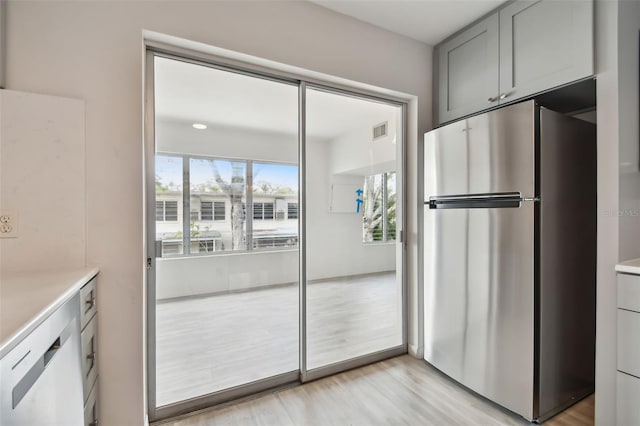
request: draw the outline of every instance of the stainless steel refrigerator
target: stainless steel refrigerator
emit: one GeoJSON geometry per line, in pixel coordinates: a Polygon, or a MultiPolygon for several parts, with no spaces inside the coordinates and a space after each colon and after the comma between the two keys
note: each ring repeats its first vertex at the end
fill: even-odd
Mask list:
{"type": "Polygon", "coordinates": [[[424,142],[425,203],[424,210],[424,360],[466,387],[531,421],[543,421],[594,391],[595,327],[596,196],[596,164],[595,125],[542,108],[533,101],[527,101],[453,123],[427,133],[424,142]]]}

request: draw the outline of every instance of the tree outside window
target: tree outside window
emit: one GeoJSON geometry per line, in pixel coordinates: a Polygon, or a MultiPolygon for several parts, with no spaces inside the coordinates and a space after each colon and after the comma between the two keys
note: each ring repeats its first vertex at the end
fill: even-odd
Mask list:
{"type": "Polygon", "coordinates": [[[388,172],[375,175],[366,176],[364,180],[363,209],[363,240],[365,243],[394,241],[396,237],[396,172],[388,172]]]}

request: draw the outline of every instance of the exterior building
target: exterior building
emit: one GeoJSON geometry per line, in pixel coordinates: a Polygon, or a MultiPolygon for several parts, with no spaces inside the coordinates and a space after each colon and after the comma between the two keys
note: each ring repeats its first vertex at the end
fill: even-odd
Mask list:
{"type": "Polygon", "coordinates": [[[247,212],[246,203],[243,199],[240,219],[235,222],[241,227],[244,240],[237,248],[233,244],[233,204],[228,194],[217,192],[191,192],[189,224],[190,231],[188,254],[184,249],[186,242],[183,230],[184,208],[182,191],[172,190],[156,192],[156,239],[162,246],[162,257],[202,254],[224,251],[249,250],[265,248],[297,247],[298,243],[298,198],[297,193],[286,194],[264,193],[257,188],[254,192],[251,212],[247,212]],[[246,232],[249,221],[252,232],[246,232]]]}

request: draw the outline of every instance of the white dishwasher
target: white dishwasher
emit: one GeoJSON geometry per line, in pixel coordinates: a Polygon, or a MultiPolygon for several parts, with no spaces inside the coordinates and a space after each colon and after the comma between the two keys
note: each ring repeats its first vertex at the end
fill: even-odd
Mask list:
{"type": "Polygon", "coordinates": [[[82,371],[81,364],[79,295],[77,294],[59,308],[5,355],[0,361],[0,426],[23,426],[40,425],[63,426],[84,425],[82,371]]]}

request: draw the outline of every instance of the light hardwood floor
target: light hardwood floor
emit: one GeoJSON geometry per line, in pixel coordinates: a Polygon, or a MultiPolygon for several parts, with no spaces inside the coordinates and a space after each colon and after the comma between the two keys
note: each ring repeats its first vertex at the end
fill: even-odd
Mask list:
{"type": "MultiPolygon", "coordinates": [[[[246,292],[226,294],[161,302],[156,305],[156,361],[157,405],[161,406],[299,369],[298,317],[298,287],[292,285],[246,292]]],[[[401,289],[395,278],[395,272],[311,282],[307,288],[308,353],[307,364],[309,369],[402,345],[402,318],[401,289]]]]}
{"type": "MultiPolygon", "coordinates": [[[[163,425],[181,426],[228,425],[411,425],[529,425],[527,421],[466,390],[420,360],[405,355],[291,388],[282,390],[238,403],[204,411],[178,419],[162,422],[163,425]]],[[[547,426],[570,426],[593,425],[594,399],[592,395],[543,424],[547,426]]]]}

